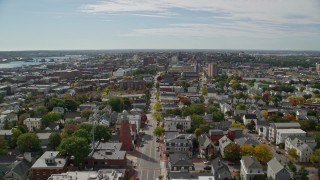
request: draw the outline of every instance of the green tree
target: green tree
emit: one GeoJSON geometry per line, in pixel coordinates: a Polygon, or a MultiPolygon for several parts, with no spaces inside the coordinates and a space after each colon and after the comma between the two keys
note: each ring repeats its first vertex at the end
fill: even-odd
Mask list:
{"type": "Polygon", "coordinates": [[[48,113],[48,109],[46,107],[42,106],[38,107],[37,107],[34,112],[35,112],[35,116],[37,117],[41,117],[47,114],[48,113]]]}
{"type": "Polygon", "coordinates": [[[156,127],[153,132],[154,135],[159,137],[165,132],[164,128],[160,127],[156,127]]]}
{"type": "Polygon", "coordinates": [[[216,112],[212,112],[212,118],[214,122],[219,122],[224,120],[224,114],[220,111],[214,111],[216,112]]]}
{"type": "Polygon", "coordinates": [[[211,130],[210,124],[206,123],[205,124],[201,124],[199,127],[203,133],[209,133],[210,128],[211,130]]]}
{"type": "Polygon", "coordinates": [[[64,155],[74,156],[75,163],[78,165],[83,161],[85,157],[87,157],[90,152],[90,149],[89,142],[84,138],[79,137],[75,136],[70,136],[70,137],[63,139],[61,143],[58,148],[59,151],[64,155]]]}
{"type": "Polygon", "coordinates": [[[115,96],[113,96],[109,98],[108,102],[110,106],[111,106],[113,111],[120,112],[124,109],[123,99],[119,97],[115,96]]]}
{"type": "Polygon", "coordinates": [[[49,112],[48,114],[43,116],[41,120],[43,126],[46,127],[51,123],[57,121],[61,119],[61,114],[57,112],[49,112]]]}
{"type": "Polygon", "coordinates": [[[224,151],[225,159],[229,161],[239,161],[241,158],[241,153],[240,155],[241,150],[239,146],[238,145],[234,143],[231,143],[225,147],[224,151]]]}
{"type": "Polygon", "coordinates": [[[41,146],[40,141],[38,137],[35,133],[26,133],[19,136],[17,142],[18,149],[22,152],[36,152],[40,150],[41,150],[41,146]]]}
{"type": "Polygon", "coordinates": [[[49,149],[55,150],[59,145],[61,141],[61,137],[59,133],[55,132],[51,133],[53,134],[50,134],[48,141],[48,146],[51,148],[49,149]]]}
{"type": "Polygon", "coordinates": [[[237,110],[245,110],[246,108],[247,107],[243,104],[237,104],[236,107],[237,110]]]}
{"type": "Polygon", "coordinates": [[[85,109],[81,111],[80,116],[84,118],[89,119],[90,115],[94,112],[90,109],[85,109]]]}
{"type": "Polygon", "coordinates": [[[253,178],[253,180],[267,180],[267,178],[265,174],[261,174],[259,175],[255,175],[253,178]]]}
{"type": "Polygon", "coordinates": [[[23,134],[20,129],[15,128],[11,130],[12,132],[12,140],[15,145],[13,146],[15,146],[18,140],[19,136],[23,134]]]}
{"type": "Polygon", "coordinates": [[[66,99],[64,103],[64,107],[68,109],[70,111],[76,111],[78,106],[78,104],[75,100],[71,99],[66,99]]]}
{"type": "Polygon", "coordinates": [[[80,129],[78,130],[71,135],[74,136],[86,139],[89,143],[91,142],[90,138],[90,134],[84,129],[80,129]]]}
{"type": "Polygon", "coordinates": [[[267,163],[265,162],[267,162],[271,160],[272,158],[272,153],[271,149],[268,145],[264,144],[259,144],[255,146],[254,150],[254,154],[257,158],[259,161],[267,163]]]}
{"type": "Polygon", "coordinates": [[[300,170],[295,173],[294,174],[294,179],[303,180],[308,180],[309,179],[308,176],[309,173],[303,166],[300,170]]]}
{"type": "Polygon", "coordinates": [[[202,116],[194,114],[194,115],[191,116],[192,124],[193,129],[196,129],[200,127],[200,125],[204,123],[204,120],[202,116]]]}
{"type": "Polygon", "coordinates": [[[203,96],[207,95],[208,91],[207,90],[207,86],[206,85],[202,87],[202,94],[203,96]]]}
{"type": "Polygon", "coordinates": [[[297,159],[298,157],[297,150],[293,148],[292,148],[288,150],[288,153],[292,158],[297,159]]]}
{"type": "MultiPolygon", "coordinates": [[[[111,137],[111,131],[109,127],[102,125],[96,125],[94,135],[95,141],[101,140],[103,139],[104,141],[108,141],[111,137]]],[[[83,129],[85,130],[91,135],[93,125],[91,124],[83,123],[78,126],[79,129],[83,129]]]]}
{"type": "Polygon", "coordinates": [[[162,107],[161,103],[158,101],[154,104],[153,109],[156,111],[161,111],[162,107]]]}

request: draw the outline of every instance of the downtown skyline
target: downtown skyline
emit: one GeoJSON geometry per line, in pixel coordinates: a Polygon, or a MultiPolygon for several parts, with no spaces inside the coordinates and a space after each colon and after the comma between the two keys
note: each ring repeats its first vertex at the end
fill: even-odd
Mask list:
{"type": "Polygon", "coordinates": [[[320,50],[320,2],[316,0],[301,1],[297,0],[272,0],[268,1],[260,0],[203,0],[197,1],[187,0],[183,1],[177,0],[137,0],[133,1],[127,0],[96,1],[90,0],[32,0],[28,1],[8,0],[1,0],[0,5],[0,51],[29,50],[60,50],[83,49],[248,49],[281,50],[320,50]]]}

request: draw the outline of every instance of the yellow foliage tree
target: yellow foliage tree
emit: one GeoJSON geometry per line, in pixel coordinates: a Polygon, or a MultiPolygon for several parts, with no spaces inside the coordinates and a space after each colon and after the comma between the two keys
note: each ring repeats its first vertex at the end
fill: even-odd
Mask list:
{"type": "Polygon", "coordinates": [[[268,145],[264,144],[259,144],[255,146],[254,150],[254,154],[257,158],[259,161],[267,163],[265,162],[267,162],[272,159],[272,154],[271,149],[268,145]]]}
{"type": "Polygon", "coordinates": [[[254,147],[250,144],[243,144],[241,147],[241,156],[249,156],[254,155],[254,147]]]}
{"type": "Polygon", "coordinates": [[[268,117],[268,111],[266,110],[261,110],[261,115],[266,118],[268,117]]]}
{"type": "Polygon", "coordinates": [[[242,123],[238,122],[232,122],[232,125],[231,123],[230,127],[235,128],[240,128],[244,129],[245,127],[242,123]]]}

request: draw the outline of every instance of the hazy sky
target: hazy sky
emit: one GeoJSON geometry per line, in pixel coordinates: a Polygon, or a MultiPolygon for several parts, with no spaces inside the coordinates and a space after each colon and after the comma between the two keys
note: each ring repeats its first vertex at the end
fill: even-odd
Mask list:
{"type": "Polygon", "coordinates": [[[320,50],[320,0],[131,0],[0,0],[0,50],[41,50],[80,49],[214,49],[243,49],[292,50],[320,50]]]}

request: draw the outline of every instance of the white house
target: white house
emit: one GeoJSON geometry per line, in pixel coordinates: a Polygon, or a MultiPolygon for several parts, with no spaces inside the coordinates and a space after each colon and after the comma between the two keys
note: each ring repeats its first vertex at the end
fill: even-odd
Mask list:
{"type": "Polygon", "coordinates": [[[256,114],[245,114],[243,117],[243,121],[244,125],[246,125],[252,122],[252,121],[255,122],[257,121],[257,117],[256,114]]]}
{"type": "Polygon", "coordinates": [[[281,129],[277,130],[276,144],[285,143],[286,137],[287,139],[289,135],[290,136],[294,135],[298,137],[304,137],[306,136],[306,132],[300,129],[281,129]]]}
{"type": "Polygon", "coordinates": [[[25,124],[29,130],[29,131],[33,131],[35,129],[40,129],[41,127],[41,118],[28,118],[23,121],[24,126],[25,124]]]}
{"type": "Polygon", "coordinates": [[[277,138],[276,139],[277,134],[277,130],[280,129],[300,129],[300,127],[301,127],[299,123],[270,123],[269,130],[268,140],[272,142],[275,142],[277,138]]]}
{"type": "Polygon", "coordinates": [[[177,116],[175,117],[165,117],[164,120],[164,129],[167,131],[177,131],[177,124],[178,124],[182,125],[182,129],[179,131],[184,132],[187,130],[191,128],[191,120],[190,116],[185,117],[187,118],[182,118],[177,116]]]}
{"type": "MultiPolygon", "coordinates": [[[[311,147],[306,143],[302,141],[297,138],[294,139],[294,140],[287,142],[286,140],[286,150],[295,149],[296,149],[297,154],[298,156],[297,160],[299,161],[297,162],[310,162],[310,156],[312,155],[313,151],[311,147]]],[[[289,139],[288,137],[287,139],[289,139]]]]}
{"type": "Polygon", "coordinates": [[[221,155],[224,159],[225,155],[224,157],[224,151],[225,147],[232,143],[232,142],[227,136],[223,136],[223,137],[219,139],[219,148],[221,155]]]}
{"type": "Polygon", "coordinates": [[[243,180],[250,180],[254,178],[255,176],[260,175],[264,175],[263,168],[262,166],[255,156],[243,156],[240,161],[241,164],[240,177],[243,180]]]}

